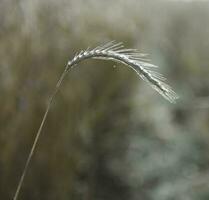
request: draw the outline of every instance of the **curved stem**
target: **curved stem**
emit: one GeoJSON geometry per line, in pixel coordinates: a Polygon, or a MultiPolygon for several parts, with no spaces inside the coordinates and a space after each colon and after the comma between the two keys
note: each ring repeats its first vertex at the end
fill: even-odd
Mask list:
{"type": "Polygon", "coordinates": [[[48,104],[39,128],[36,134],[35,139],[32,146],[29,154],[23,171],[19,181],[18,184],[17,188],[14,195],[13,200],[17,200],[18,198],[19,193],[22,187],[23,182],[27,171],[33,155],[34,153],[39,139],[44,125],[49,111],[52,104],[54,98],[59,90],[60,86],[64,79],[66,74],[67,74],[68,70],[68,64],[65,69],[57,83],[55,88],[49,99],[48,104]]]}

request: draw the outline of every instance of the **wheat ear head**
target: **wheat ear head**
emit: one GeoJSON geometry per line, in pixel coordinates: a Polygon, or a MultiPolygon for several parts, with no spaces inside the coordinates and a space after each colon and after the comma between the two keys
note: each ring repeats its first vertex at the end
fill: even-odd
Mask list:
{"type": "Polygon", "coordinates": [[[157,68],[157,66],[149,63],[150,60],[146,59],[146,54],[142,54],[137,51],[139,50],[133,49],[125,49],[122,43],[117,43],[113,41],[112,41],[108,43],[97,47],[91,50],[87,49],[88,50],[83,50],[79,53],[75,55],[75,56],[72,60],[68,62],[68,69],[76,65],[81,61],[91,58],[96,59],[111,60],[122,63],[126,65],[135,71],[141,78],[147,82],[158,92],[165,98],[172,103],[174,103],[178,97],[175,92],[171,89],[172,88],[163,81],[167,80],[159,73],[152,69],[157,68]]]}
{"type": "Polygon", "coordinates": [[[116,62],[122,63],[134,70],[141,78],[150,84],[152,88],[153,88],[158,92],[165,98],[172,103],[174,103],[178,97],[176,93],[171,89],[172,88],[163,81],[167,80],[159,73],[154,70],[157,66],[150,63],[150,61],[145,57],[148,55],[139,53],[137,49],[125,49],[122,43],[117,43],[114,41],[99,46],[93,49],[89,49],[83,50],[76,54],[73,59],[68,62],[65,69],[56,85],[55,89],[50,97],[43,117],[39,128],[37,132],[32,146],[28,157],[23,171],[18,184],[13,200],[17,200],[20,191],[27,171],[36,147],[45,122],[53,100],[57,93],[61,85],[61,84],[69,70],[76,66],[80,62],[87,59],[93,59],[112,60],[116,62]]]}

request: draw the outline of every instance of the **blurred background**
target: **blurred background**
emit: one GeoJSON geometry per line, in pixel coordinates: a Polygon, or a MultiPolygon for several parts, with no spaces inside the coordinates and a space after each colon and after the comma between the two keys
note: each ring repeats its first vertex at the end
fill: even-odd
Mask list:
{"type": "Polygon", "coordinates": [[[163,1],[119,0],[115,1],[89,0],[20,0],[0,0],[0,6],[0,172],[0,199],[12,199],[34,138],[44,113],[47,101],[68,60],[72,58],[76,52],[89,46],[93,47],[111,40],[122,41],[127,48],[137,48],[143,53],[149,53],[153,63],[160,66],[159,71],[163,73],[180,98],[177,104],[171,104],[165,100],[131,70],[125,66],[108,61],[89,60],[81,63],[68,74],[53,104],[21,191],[19,200],[55,200],[59,199],[86,200],[209,200],[209,21],[209,1],[163,1]]]}

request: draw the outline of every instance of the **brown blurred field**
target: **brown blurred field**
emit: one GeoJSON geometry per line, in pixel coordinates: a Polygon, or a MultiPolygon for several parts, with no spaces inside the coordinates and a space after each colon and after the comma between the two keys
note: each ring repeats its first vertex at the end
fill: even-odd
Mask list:
{"type": "Polygon", "coordinates": [[[131,70],[122,65],[111,62],[91,60],[83,62],[71,71],[62,86],[51,109],[37,148],[22,188],[19,199],[24,200],[139,200],[209,200],[209,2],[205,1],[184,2],[180,1],[165,1],[119,0],[115,1],[89,0],[62,0],[58,1],[52,0],[0,0],[0,153],[0,200],[12,199],[19,179],[46,106],[47,101],[68,60],[79,50],[95,46],[111,40],[122,41],[127,48],[136,48],[145,53],[149,53],[153,63],[159,66],[159,70],[168,78],[168,82],[181,97],[175,105],[170,104],[154,91],[131,70]]]}

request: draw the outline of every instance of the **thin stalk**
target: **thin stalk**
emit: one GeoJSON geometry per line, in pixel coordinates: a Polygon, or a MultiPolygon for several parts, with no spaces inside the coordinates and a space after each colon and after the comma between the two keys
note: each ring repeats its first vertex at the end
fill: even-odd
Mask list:
{"type": "Polygon", "coordinates": [[[16,189],[15,194],[13,198],[13,200],[17,200],[19,195],[19,193],[22,187],[24,180],[26,174],[32,158],[36,148],[44,125],[48,114],[51,106],[53,102],[53,100],[59,90],[60,87],[68,71],[68,64],[65,69],[57,83],[55,88],[49,99],[46,109],[46,110],[43,117],[39,128],[36,134],[35,139],[32,146],[26,162],[25,165],[24,169],[21,176],[16,189]]]}

